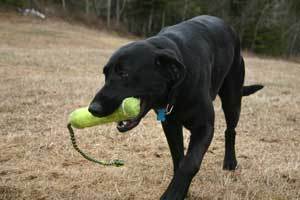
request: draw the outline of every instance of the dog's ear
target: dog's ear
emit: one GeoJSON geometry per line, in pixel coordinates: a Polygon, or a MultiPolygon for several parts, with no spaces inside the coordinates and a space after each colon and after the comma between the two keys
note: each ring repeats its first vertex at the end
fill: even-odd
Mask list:
{"type": "Polygon", "coordinates": [[[185,78],[186,74],[186,67],[178,58],[178,57],[174,51],[166,49],[161,49],[156,51],[156,55],[155,64],[169,77],[170,81],[174,83],[172,87],[173,88],[175,89],[176,88],[182,83],[185,78]]]}
{"type": "Polygon", "coordinates": [[[176,101],[176,98],[179,92],[179,87],[183,82],[186,76],[186,67],[179,59],[175,52],[171,50],[163,49],[161,49],[156,52],[156,58],[155,63],[159,68],[161,70],[165,73],[167,77],[171,77],[169,79],[171,83],[171,87],[168,96],[166,111],[169,115],[171,113],[176,101]]]}

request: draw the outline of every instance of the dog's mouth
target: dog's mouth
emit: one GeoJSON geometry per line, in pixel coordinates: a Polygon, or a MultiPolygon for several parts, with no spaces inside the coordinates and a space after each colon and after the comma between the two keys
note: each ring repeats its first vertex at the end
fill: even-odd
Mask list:
{"type": "Polygon", "coordinates": [[[141,102],[140,103],[140,112],[137,117],[134,118],[129,120],[126,120],[118,122],[117,127],[118,131],[123,132],[129,131],[130,130],[137,126],[140,122],[142,118],[146,115],[151,108],[150,103],[148,102],[146,98],[140,98],[141,102]]]}

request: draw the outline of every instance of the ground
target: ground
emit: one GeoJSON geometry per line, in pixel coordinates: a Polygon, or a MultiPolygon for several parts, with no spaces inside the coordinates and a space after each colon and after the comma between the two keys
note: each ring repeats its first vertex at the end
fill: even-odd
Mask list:
{"type": "MultiPolygon", "coordinates": [[[[9,13],[0,13],[0,199],[11,200],[19,199],[38,200],[58,199],[89,200],[100,199],[111,200],[158,199],[166,188],[172,176],[172,166],[168,147],[160,125],[156,120],[153,112],[149,113],[138,127],[128,133],[118,133],[114,124],[96,127],[76,132],[80,147],[87,153],[96,158],[112,159],[117,158],[124,159],[126,163],[124,167],[103,167],[85,160],[72,148],[66,127],[68,115],[72,110],[88,104],[95,93],[103,84],[102,67],[114,50],[132,40],[120,37],[114,33],[90,29],[78,24],[72,24],[55,19],[40,20],[9,13]]],[[[266,87],[254,95],[243,99],[241,117],[237,131],[237,157],[240,165],[236,172],[222,171],[222,165],[224,150],[224,119],[219,100],[215,102],[216,119],[215,136],[199,172],[193,180],[189,193],[189,200],[293,200],[300,199],[300,64],[279,59],[261,58],[246,54],[246,84],[261,83],[266,87]]],[[[189,140],[189,134],[185,130],[185,145],[189,140]]]]}

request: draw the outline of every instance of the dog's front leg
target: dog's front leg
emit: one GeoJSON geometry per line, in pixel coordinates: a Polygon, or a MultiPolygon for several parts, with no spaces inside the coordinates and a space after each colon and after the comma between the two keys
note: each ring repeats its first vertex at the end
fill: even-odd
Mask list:
{"type": "Polygon", "coordinates": [[[198,127],[191,130],[191,136],[189,145],[186,156],[180,161],[179,167],[176,171],[172,180],[164,194],[162,195],[161,200],[183,200],[187,193],[191,182],[196,173],[199,171],[200,167],[203,157],[209,146],[211,142],[213,135],[213,131],[214,129],[212,124],[206,124],[208,125],[198,127]]]}
{"type": "Polygon", "coordinates": [[[183,159],[184,155],[183,135],[182,125],[174,119],[172,117],[168,117],[166,121],[162,122],[162,125],[169,147],[173,162],[174,175],[177,170],[179,166],[180,161],[183,159]]]}

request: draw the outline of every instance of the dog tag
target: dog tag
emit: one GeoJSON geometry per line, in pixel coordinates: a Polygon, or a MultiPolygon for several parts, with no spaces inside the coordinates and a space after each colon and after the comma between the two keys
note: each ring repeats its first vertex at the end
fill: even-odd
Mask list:
{"type": "Polygon", "coordinates": [[[165,109],[158,109],[157,112],[157,120],[163,122],[166,120],[166,114],[165,109]]]}

